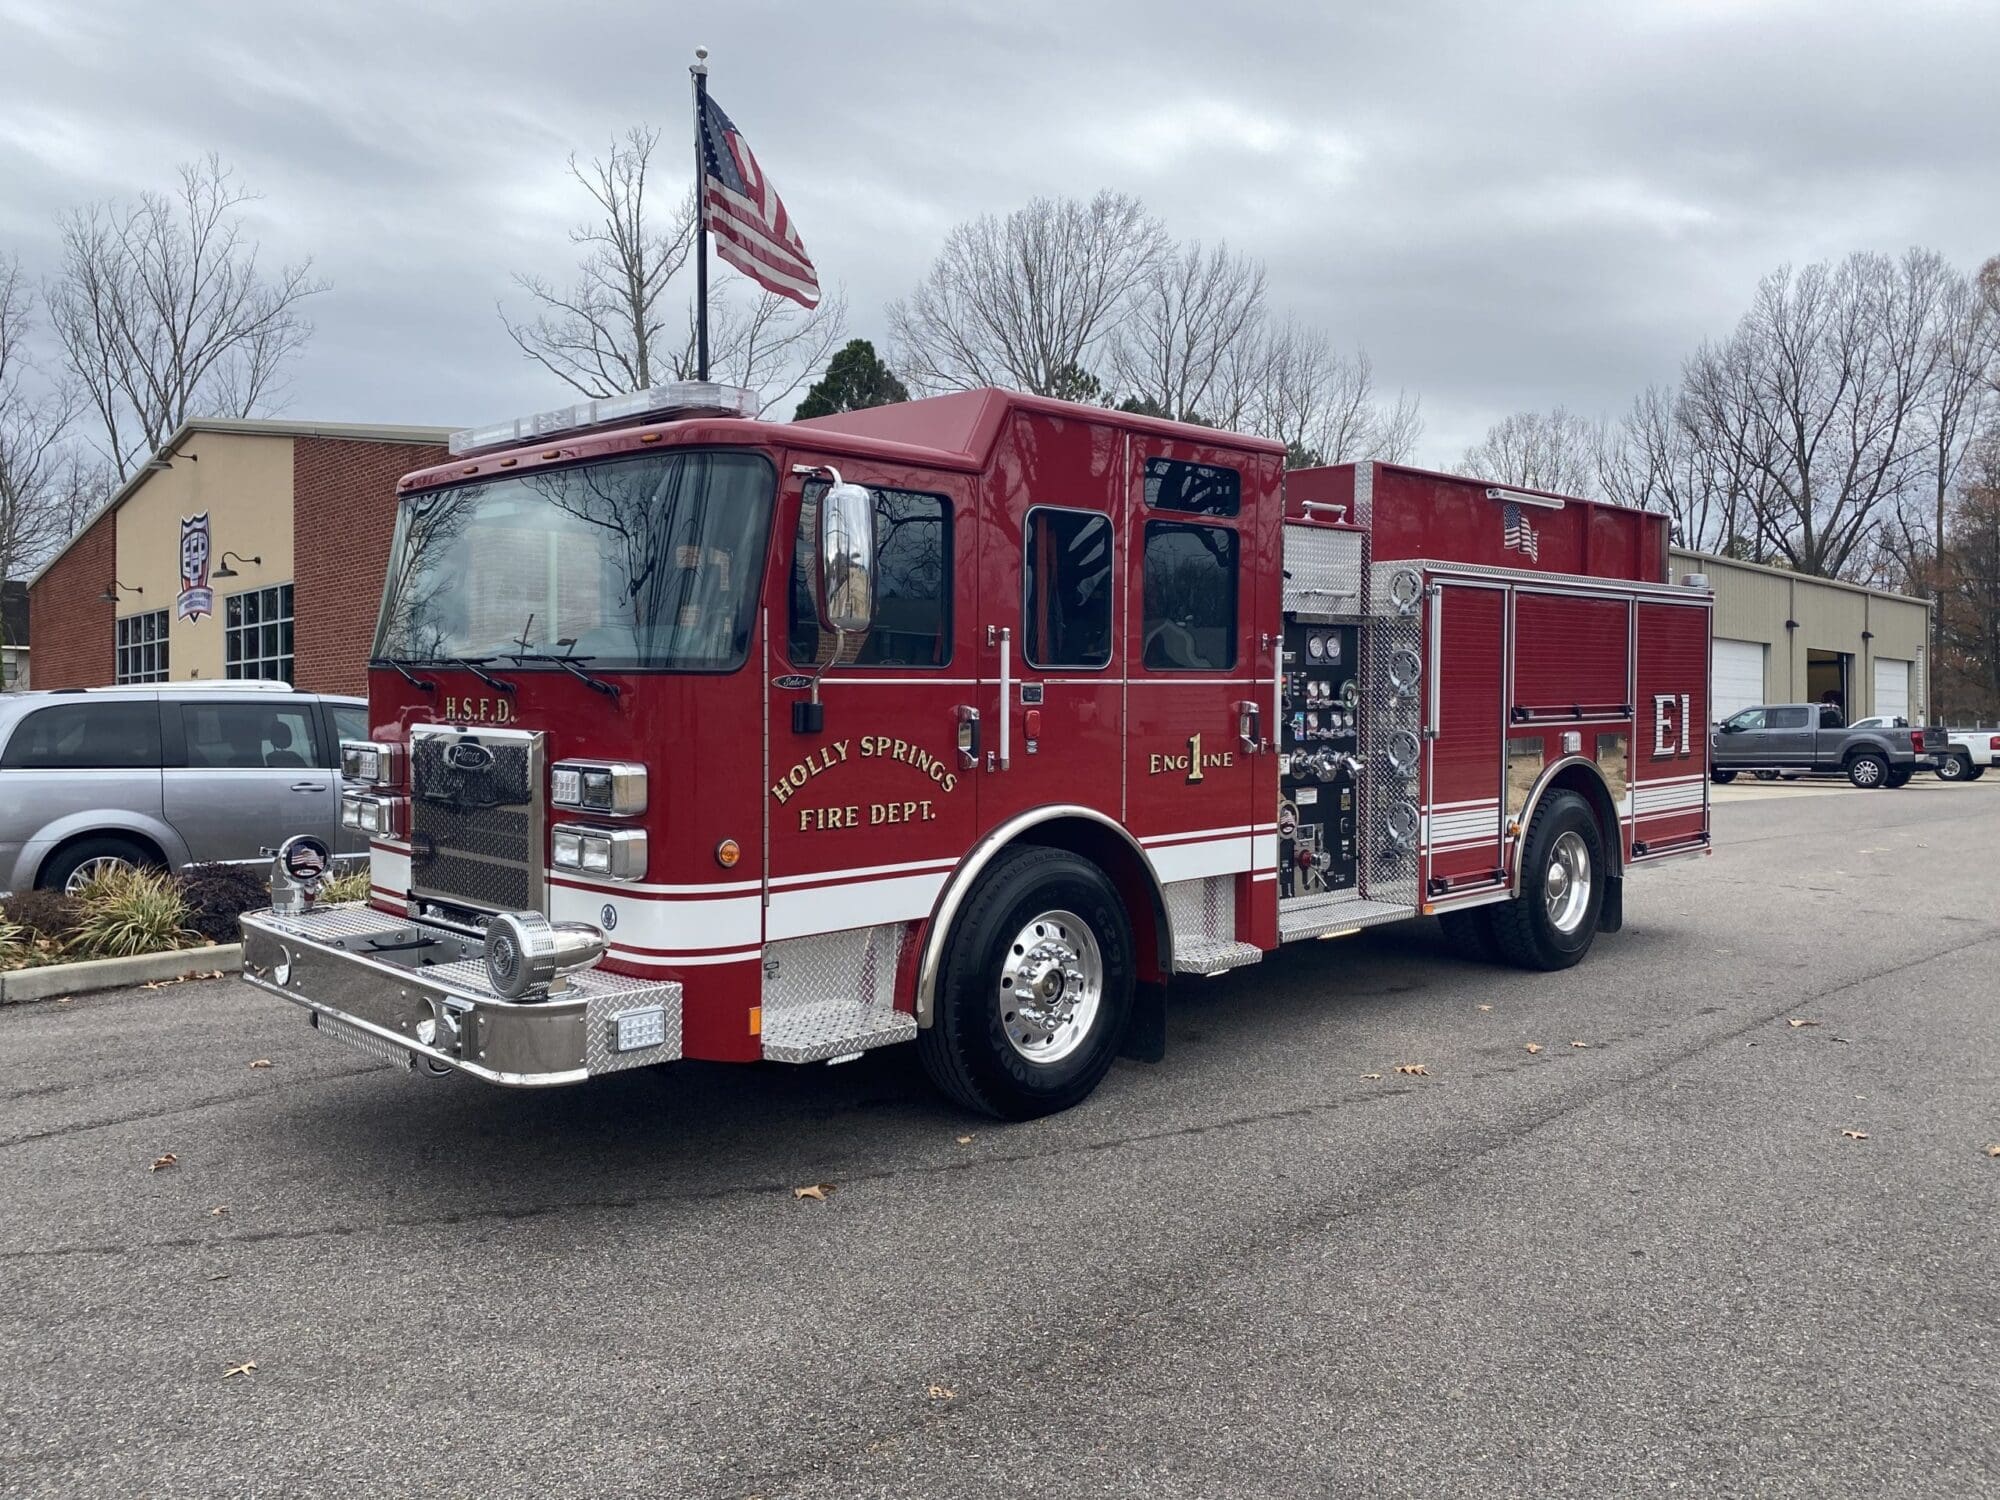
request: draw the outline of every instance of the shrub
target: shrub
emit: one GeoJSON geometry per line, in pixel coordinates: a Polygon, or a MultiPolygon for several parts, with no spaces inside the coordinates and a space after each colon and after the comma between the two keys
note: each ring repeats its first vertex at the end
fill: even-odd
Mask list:
{"type": "Polygon", "coordinates": [[[111,870],[93,880],[76,896],[81,916],[69,946],[74,956],[89,958],[125,956],[170,951],[187,945],[195,935],[186,927],[192,910],[177,880],[164,872],[132,868],[111,870]]]}
{"type": "Polygon", "coordinates": [[[67,941],[75,931],[81,916],[80,909],[75,899],[63,891],[32,889],[16,893],[0,903],[0,920],[28,930],[27,942],[37,938],[58,946],[67,941]]]}
{"type": "Polygon", "coordinates": [[[33,954],[32,934],[28,929],[0,913],[0,969],[10,969],[19,967],[29,962],[33,954]]]}
{"type": "Polygon", "coordinates": [[[177,884],[190,909],[185,924],[211,943],[224,944],[240,941],[241,934],[238,918],[243,911],[262,908],[270,904],[266,877],[251,868],[214,864],[192,866],[177,878],[177,884]]]}
{"type": "Polygon", "coordinates": [[[326,903],[363,902],[369,900],[371,886],[370,871],[367,862],[341,868],[324,883],[319,894],[319,899],[326,903]]]}

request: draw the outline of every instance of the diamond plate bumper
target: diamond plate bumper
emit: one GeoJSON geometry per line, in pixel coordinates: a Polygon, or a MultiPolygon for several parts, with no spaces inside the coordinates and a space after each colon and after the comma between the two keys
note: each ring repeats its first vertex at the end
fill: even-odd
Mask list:
{"type": "Polygon", "coordinates": [[[578,1082],[602,1073],[674,1060],[680,1057],[682,986],[589,970],[570,976],[569,989],[535,1001],[510,1001],[488,989],[479,940],[356,905],[340,905],[289,917],[266,911],[243,914],[245,982],[308,1009],[320,1029],[391,1063],[409,1057],[438,1071],[453,1069],[500,1085],[535,1086],[578,1082]],[[615,1048],[620,1014],[660,1010],[649,1029],[660,1041],[623,1053],[615,1048]]]}

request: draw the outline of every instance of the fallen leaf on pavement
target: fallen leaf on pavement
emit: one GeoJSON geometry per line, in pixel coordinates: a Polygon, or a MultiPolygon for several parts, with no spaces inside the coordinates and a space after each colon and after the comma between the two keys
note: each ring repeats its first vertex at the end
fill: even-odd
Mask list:
{"type": "Polygon", "coordinates": [[[253,1060],[249,1063],[249,1067],[253,1069],[266,1069],[272,1067],[272,1063],[270,1059],[261,1058],[253,1060]]]}
{"type": "Polygon", "coordinates": [[[956,1391],[952,1388],[937,1384],[931,1384],[928,1388],[928,1395],[932,1400],[947,1401],[955,1399],[956,1391]]]}
{"type": "Polygon", "coordinates": [[[831,1193],[836,1190],[835,1185],[826,1182],[793,1188],[793,1197],[800,1200],[809,1199],[822,1202],[826,1201],[831,1193]]]}
{"type": "Polygon", "coordinates": [[[179,1159],[175,1153],[169,1152],[157,1158],[151,1164],[148,1170],[156,1172],[165,1169],[176,1167],[179,1159]]]}
{"type": "Polygon", "coordinates": [[[969,1144],[973,1141],[974,1136],[970,1134],[956,1136],[956,1142],[961,1145],[969,1144]]]}
{"type": "Polygon", "coordinates": [[[1842,1132],[1843,1137],[1857,1141],[1866,1140],[1870,1137],[1864,1132],[1845,1128],[1842,1132]]]}
{"type": "Polygon", "coordinates": [[[1418,1076],[1428,1076],[1427,1066],[1423,1064],[1399,1064],[1395,1069],[1398,1074],[1418,1076]]]}
{"type": "Polygon", "coordinates": [[[216,1217],[226,1216],[229,1210],[227,1205],[219,1205],[210,1210],[211,1216],[216,1217]]]}
{"type": "Polygon", "coordinates": [[[246,1374],[257,1369],[257,1361],[251,1360],[237,1366],[226,1369],[223,1379],[246,1374]]]}
{"type": "Polygon", "coordinates": [[[1531,1054],[1538,1054],[1544,1050],[1543,1045],[1536,1043],[1530,1043],[1525,1045],[1525,1050],[1531,1054]]]}
{"type": "Polygon", "coordinates": [[[1571,1048],[1582,1049],[1588,1049],[1592,1044],[1579,1040],[1574,1040],[1569,1044],[1571,1048]]]}
{"type": "Polygon", "coordinates": [[[1362,1081],[1380,1081],[1384,1076],[1379,1073],[1368,1073],[1361,1075],[1362,1081]]]}
{"type": "Polygon", "coordinates": [[[1787,1020],[1788,1027],[1797,1028],[1812,1026],[1818,1026],[1823,1024],[1820,1020],[1794,1017],[1787,1020]]]}
{"type": "Polygon", "coordinates": [[[1986,1148],[1986,1155],[1990,1158],[2000,1158],[2000,1143],[1989,1144],[1986,1148]]]}
{"type": "Polygon", "coordinates": [[[1477,1005],[1476,1009],[1481,1012],[1490,1012],[1493,1007],[1489,1004],[1482,1003],[1477,1005]]]}

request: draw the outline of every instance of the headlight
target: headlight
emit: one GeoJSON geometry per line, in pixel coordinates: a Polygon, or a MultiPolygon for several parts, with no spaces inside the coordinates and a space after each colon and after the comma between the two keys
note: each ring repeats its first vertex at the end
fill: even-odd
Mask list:
{"type": "Polygon", "coordinates": [[[550,771],[550,801],[557,806],[582,811],[620,816],[633,816],[644,812],[647,805],[647,773],[644,766],[631,763],[593,763],[569,761],[557,763],[550,771]]]}
{"type": "Polygon", "coordinates": [[[393,782],[394,747],[381,743],[361,741],[342,741],[340,747],[341,773],[344,779],[371,784],[388,784],[393,782]]]}
{"type": "Polygon", "coordinates": [[[396,831],[395,805],[392,799],[359,792],[347,792],[342,795],[341,820],[344,826],[367,834],[393,836],[396,831]]]}
{"type": "Polygon", "coordinates": [[[564,823],[552,831],[551,860],[554,867],[621,880],[636,880],[644,877],[647,858],[647,837],[643,830],[631,829],[602,829],[564,823]]]}

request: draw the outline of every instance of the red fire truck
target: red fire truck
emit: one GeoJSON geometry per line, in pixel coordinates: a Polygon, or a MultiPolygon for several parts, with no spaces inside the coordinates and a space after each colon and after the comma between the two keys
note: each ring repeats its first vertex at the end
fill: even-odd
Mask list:
{"type": "Polygon", "coordinates": [[[1436,914],[1460,943],[1534,969],[1564,968],[1620,923],[1629,870],[1708,849],[1709,592],[1668,581],[1665,521],[1656,515],[1381,463],[1285,471],[1281,446],[1256,438],[988,389],[787,424],[754,420],[746,392],[679,385],[459,434],[449,463],[405,477],[371,675],[371,739],[343,745],[344,822],[369,838],[372,898],[362,905],[314,900],[320,849],[289,847],[274,873],[274,909],[245,918],[247,982],[305,1007],[313,1024],[403,1067],[519,1085],[557,1084],[676,1059],[813,1062],[913,1039],[936,1082],[966,1106],[1013,1118],[1059,1110],[1086,1096],[1118,1055],[1159,1056],[1168,979],[1251,964],[1276,946],[1436,914]]]}

